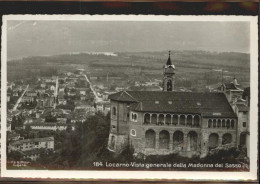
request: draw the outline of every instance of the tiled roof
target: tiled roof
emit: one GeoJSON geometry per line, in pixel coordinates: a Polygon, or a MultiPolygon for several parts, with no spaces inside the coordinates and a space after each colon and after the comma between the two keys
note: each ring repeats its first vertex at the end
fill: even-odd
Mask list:
{"type": "Polygon", "coordinates": [[[128,90],[128,92],[126,91],[122,91],[114,94],[109,95],[109,99],[112,99],[118,101],[133,102],[137,100],[135,99],[131,96],[131,93],[130,95],[128,90]]]}
{"type": "Polygon", "coordinates": [[[169,55],[166,65],[172,65],[172,64],[170,56],[169,55]]]}
{"type": "Polygon", "coordinates": [[[238,108],[239,112],[248,112],[248,107],[246,105],[242,104],[238,104],[236,105],[238,108]]]}
{"type": "Polygon", "coordinates": [[[233,84],[235,83],[225,83],[226,89],[228,90],[233,89],[237,89],[237,87],[233,84]]]}
{"type": "Polygon", "coordinates": [[[205,117],[236,117],[234,112],[223,93],[213,93],[205,92],[207,93],[183,92],[176,92],[154,91],[122,91],[109,96],[109,99],[117,101],[130,102],[135,103],[131,105],[131,108],[136,111],[150,112],[179,113],[184,113],[201,114],[205,117]]]}

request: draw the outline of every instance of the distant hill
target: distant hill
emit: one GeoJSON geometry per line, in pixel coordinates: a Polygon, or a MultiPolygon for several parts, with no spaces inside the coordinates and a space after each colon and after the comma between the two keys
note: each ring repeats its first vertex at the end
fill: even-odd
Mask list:
{"type": "MultiPolygon", "coordinates": [[[[168,51],[163,51],[161,52],[127,52],[111,53],[103,52],[76,53],[72,53],[60,55],[46,56],[39,56],[27,57],[22,59],[16,60],[10,60],[10,62],[29,62],[33,64],[32,62],[46,62],[78,64],[91,64],[95,61],[95,64],[103,64],[108,65],[112,64],[129,65],[136,65],[145,66],[150,65],[151,67],[164,64],[168,57],[168,51]]],[[[250,55],[246,53],[230,52],[221,52],[223,53],[204,51],[171,51],[171,57],[173,64],[196,64],[216,66],[228,66],[241,67],[249,69],[250,67],[250,55]]]]}
{"type": "MultiPolygon", "coordinates": [[[[145,79],[149,80],[160,79],[162,75],[162,68],[168,58],[168,51],[162,51],[160,52],[132,52],[104,53],[100,52],[80,53],[70,53],[61,55],[28,57],[18,60],[14,60],[8,61],[8,78],[11,79],[27,78],[26,75],[32,76],[53,74],[59,71],[73,71],[79,68],[84,68],[89,75],[101,78],[105,76],[122,78],[125,81],[133,80],[138,81],[145,79]]],[[[250,80],[250,55],[245,53],[226,52],[222,53],[202,51],[172,51],[171,56],[172,63],[176,66],[176,76],[180,82],[189,80],[194,81],[204,78],[206,76],[210,76],[219,82],[222,73],[218,72],[222,70],[227,71],[224,75],[229,82],[235,75],[239,81],[247,86],[250,80]]]]}
{"type": "MultiPolygon", "coordinates": [[[[246,53],[232,52],[220,52],[198,51],[191,51],[186,50],[182,51],[173,51],[171,52],[171,56],[173,63],[176,61],[184,62],[188,62],[202,64],[233,66],[249,68],[250,67],[249,62],[250,64],[250,55],[246,53]]],[[[168,51],[163,51],[165,52],[138,52],[122,53],[118,53],[118,55],[129,56],[133,57],[133,56],[137,57],[148,58],[152,60],[160,60],[165,61],[168,57],[168,51]]]]}

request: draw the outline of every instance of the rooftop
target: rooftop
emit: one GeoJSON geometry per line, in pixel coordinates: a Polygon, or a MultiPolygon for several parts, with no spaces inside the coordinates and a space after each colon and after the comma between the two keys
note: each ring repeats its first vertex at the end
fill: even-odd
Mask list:
{"type": "Polygon", "coordinates": [[[17,141],[10,143],[13,145],[18,145],[26,143],[37,142],[41,142],[54,141],[54,137],[44,137],[46,138],[41,138],[27,139],[17,141]]]}
{"type": "Polygon", "coordinates": [[[212,93],[206,92],[202,93],[194,92],[178,92],[156,91],[122,91],[117,93],[116,93],[109,96],[109,99],[116,101],[126,102],[131,103],[131,109],[136,111],[149,112],[175,113],[185,113],[200,114],[206,117],[230,117],[234,118],[237,117],[225,96],[224,93],[212,93]]]}
{"type": "Polygon", "coordinates": [[[238,104],[236,105],[237,107],[239,112],[248,112],[248,107],[246,105],[242,104],[238,104]]]}

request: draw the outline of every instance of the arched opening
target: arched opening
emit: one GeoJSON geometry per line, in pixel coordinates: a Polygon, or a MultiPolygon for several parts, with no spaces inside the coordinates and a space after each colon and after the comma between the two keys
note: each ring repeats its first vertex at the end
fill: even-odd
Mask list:
{"type": "Polygon", "coordinates": [[[244,147],[245,145],[246,147],[246,133],[244,132],[243,131],[240,135],[240,146],[244,147]]]}
{"type": "Polygon", "coordinates": [[[194,125],[197,127],[201,126],[200,125],[200,117],[197,115],[195,115],[194,118],[194,125]]]}
{"type": "Polygon", "coordinates": [[[155,131],[150,129],[146,131],[145,134],[145,148],[155,148],[155,131]]]}
{"type": "Polygon", "coordinates": [[[218,119],[217,123],[217,127],[220,128],[221,126],[221,119],[218,119]]]}
{"type": "Polygon", "coordinates": [[[113,106],[112,111],[113,116],[116,116],[116,107],[114,107],[113,106]]]}
{"type": "Polygon", "coordinates": [[[149,124],[150,122],[150,114],[147,114],[147,112],[144,116],[144,124],[149,124]]]}
{"type": "Polygon", "coordinates": [[[216,126],[216,119],[213,119],[213,128],[217,127],[216,126]]]}
{"type": "Polygon", "coordinates": [[[235,124],[234,120],[231,120],[231,128],[234,128],[235,124]]]}
{"type": "Polygon", "coordinates": [[[165,124],[164,123],[164,115],[163,114],[159,114],[158,120],[158,124],[161,125],[165,124]]]}
{"type": "Polygon", "coordinates": [[[172,82],[173,81],[169,80],[167,82],[167,91],[172,91],[172,82]]]}
{"type": "Polygon", "coordinates": [[[229,118],[226,122],[226,127],[229,128],[230,128],[230,122],[229,118]]]}
{"type": "Polygon", "coordinates": [[[169,114],[167,114],[165,118],[165,123],[168,125],[172,124],[171,123],[171,115],[169,114]]]}
{"type": "Polygon", "coordinates": [[[189,115],[187,117],[187,126],[191,126],[192,124],[192,117],[193,116],[189,115]]]}
{"type": "Polygon", "coordinates": [[[211,128],[212,126],[212,120],[210,118],[208,121],[208,128],[211,128]]]}
{"type": "Polygon", "coordinates": [[[152,122],[150,123],[154,124],[157,124],[157,115],[156,114],[152,114],[152,122]]]}
{"type": "Polygon", "coordinates": [[[169,149],[169,132],[165,130],[162,130],[159,134],[159,148],[162,149],[169,149]]]}
{"type": "Polygon", "coordinates": [[[114,150],[115,148],[115,136],[112,135],[111,137],[110,148],[110,149],[114,150]]]}
{"type": "Polygon", "coordinates": [[[225,133],[222,138],[222,143],[223,145],[228,144],[232,142],[232,135],[229,133],[225,133]]]}
{"type": "Polygon", "coordinates": [[[187,147],[187,151],[196,151],[197,149],[197,133],[193,131],[192,131],[188,133],[188,138],[187,147]]]}
{"type": "Polygon", "coordinates": [[[180,118],[180,125],[185,125],[185,115],[181,115],[180,118]]]}
{"type": "Polygon", "coordinates": [[[177,125],[178,123],[178,115],[173,115],[173,125],[177,125]]]}
{"type": "Polygon", "coordinates": [[[173,149],[175,149],[182,150],[183,148],[183,144],[184,136],[183,132],[179,131],[175,131],[177,132],[174,132],[173,137],[173,149]]]}
{"type": "Polygon", "coordinates": [[[224,118],[222,121],[222,127],[226,127],[226,123],[224,118]]]}
{"type": "Polygon", "coordinates": [[[218,141],[219,137],[218,134],[214,133],[212,133],[211,135],[210,133],[209,140],[209,148],[212,148],[210,149],[218,147],[218,141]]]}

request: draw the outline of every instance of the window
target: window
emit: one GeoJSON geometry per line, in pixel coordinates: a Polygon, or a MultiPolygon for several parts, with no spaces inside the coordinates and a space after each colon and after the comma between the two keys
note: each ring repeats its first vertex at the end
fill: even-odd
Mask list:
{"type": "Polygon", "coordinates": [[[212,126],[212,120],[210,118],[208,121],[208,127],[211,128],[212,126]]]}
{"type": "Polygon", "coordinates": [[[213,122],[213,126],[215,129],[216,125],[216,119],[214,119],[213,122]]]}
{"type": "Polygon", "coordinates": [[[133,121],[137,121],[137,114],[136,113],[132,113],[132,119],[133,121]]]}
{"type": "Polygon", "coordinates": [[[136,130],[132,129],[131,128],[130,135],[132,136],[136,136],[136,130]]]}
{"type": "Polygon", "coordinates": [[[231,120],[231,128],[234,128],[235,124],[234,120],[231,120]]]}
{"type": "Polygon", "coordinates": [[[246,127],[246,122],[243,122],[243,127],[246,127]]]}
{"type": "Polygon", "coordinates": [[[110,147],[110,149],[114,150],[115,148],[115,136],[111,136],[110,147]]]}
{"type": "Polygon", "coordinates": [[[112,110],[112,115],[115,116],[116,116],[116,107],[113,107],[112,110]]]}

